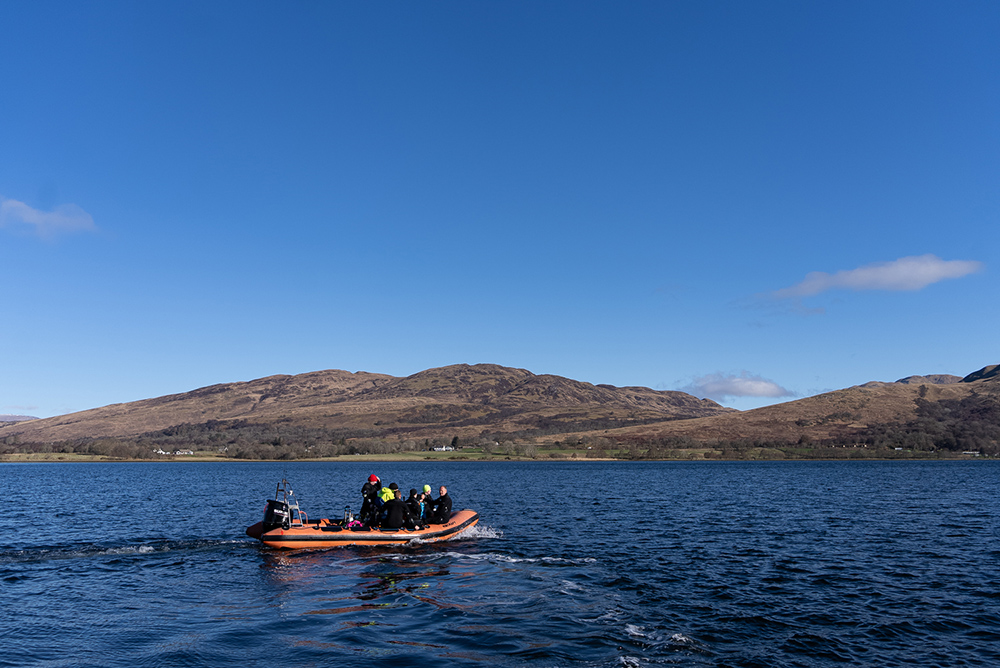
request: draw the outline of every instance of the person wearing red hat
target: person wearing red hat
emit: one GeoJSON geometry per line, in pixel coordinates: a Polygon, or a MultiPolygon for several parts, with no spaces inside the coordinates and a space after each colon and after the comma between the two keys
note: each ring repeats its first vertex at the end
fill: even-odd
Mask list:
{"type": "Polygon", "coordinates": [[[364,484],[361,491],[363,497],[363,501],[359,517],[360,521],[365,524],[371,525],[378,517],[382,504],[379,494],[381,487],[381,482],[377,475],[372,474],[364,484]]]}

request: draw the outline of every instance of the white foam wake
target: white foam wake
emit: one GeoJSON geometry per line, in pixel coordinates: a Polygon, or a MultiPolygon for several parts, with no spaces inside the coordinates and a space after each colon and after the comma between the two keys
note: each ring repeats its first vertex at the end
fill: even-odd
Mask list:
{"type": "Polygon", "coordinates": [[[503,531],[487,525],[478,524],[467,530],[462,532],[452,539],[484,538],[489,539],[498,539],[503,538],[503,531]]]}

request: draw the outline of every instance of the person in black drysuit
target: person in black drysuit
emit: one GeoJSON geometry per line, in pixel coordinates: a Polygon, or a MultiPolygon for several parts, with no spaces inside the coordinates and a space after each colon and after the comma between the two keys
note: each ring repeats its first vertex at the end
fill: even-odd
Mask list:
{"type": "Polygon", "coordinates": [[[384,529],[397,529],[405,527],[411,530],[415,529],[416,525],[411,515],[408,507],[401,497],[401,492],[397,489],[395,492],[395,497],[386,502],[382,509],[380,527],[384,529]]]}
{"type": "Polygon", "coordinates": [[[370,524],[377,520],[380,511],[382,507],[382,501],[379,496],[379,492],[381,489],[381,482],[378,477],[372,474],[362,488],[363,503],[359,515],[359,521],[365,524],[370,524]]]}
{"type": "Polygon", "coordinates": [[[423,517],[423,504],[422,495],[417,493],[417,489],[411,489],[409,497],[406,499],[406,503],[411,515],[417,523],[421,522],[423,517]]]}
{"type": "Polygon", "coordinates": [[[448,495],[446,487],[441,486],[439,490],[439,498],[433,501],[432,523],[440,524],[444,524],[448,522],[451,516],[452,506],[452,501],[448,495]]]}

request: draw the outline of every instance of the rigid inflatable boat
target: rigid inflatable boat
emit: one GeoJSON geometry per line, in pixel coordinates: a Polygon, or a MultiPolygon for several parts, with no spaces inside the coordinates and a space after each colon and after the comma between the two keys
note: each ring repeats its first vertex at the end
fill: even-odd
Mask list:
{"type": "Polygon", "coordinates": [[[479,519],[478,513],[467,509],[451,513],[450,519],[445,524],[432,524],[416,530],[400,529],[383,529],[360,526],[360,522],[355,522],[349,508],[345,509],[344,518],[338,520],[322,519],[310,520],[305,512],[300,509],[286,480],[278,484],[274,499],[268,500],[263,520],[247,528],[245,534],[261,541],[264,546],[275,548],[323,548],[345,546],[366,546],[403,545],[413,541],[426,542],[438,542],[453,538],[475,526],[479,519]]]}

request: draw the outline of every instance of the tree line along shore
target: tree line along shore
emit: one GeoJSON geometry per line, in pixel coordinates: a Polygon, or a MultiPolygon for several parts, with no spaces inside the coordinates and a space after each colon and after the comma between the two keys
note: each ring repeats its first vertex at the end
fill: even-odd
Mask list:
{"type": "Polygon", "coordinates": [[[758,441],[727,441],[701,444],[680,438],[667,443],[622,445],[608,441],[572,439],[546,443],[504,441],[485,444],[464,444],[437,440],[395,442],[372,439],[342,444],[326,444],[262,443],[233,447],[227,445],[209,449],[182,446],[171,450],[158,446],[114,439],[94,439],[86,442],[54,444],[0,444],[0,461],[14,462],[133,461],[493,461],[507,460],[530,461],[663,461],[830,460],[949,460],[997,457],[995,452],[905,448],[897,446],[859,444],[818,446],[758,441]]]}

